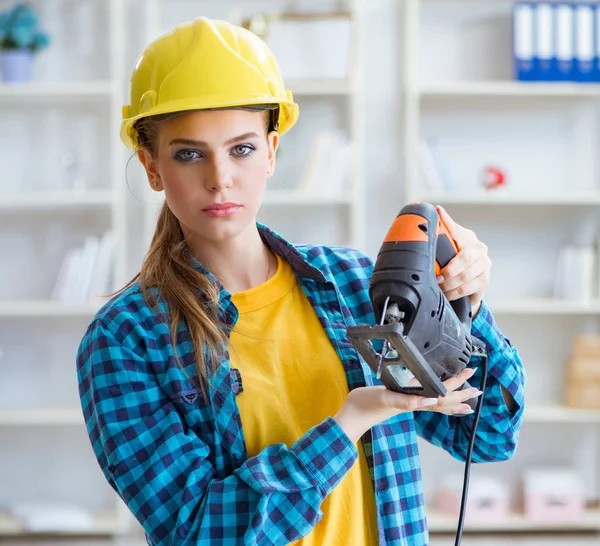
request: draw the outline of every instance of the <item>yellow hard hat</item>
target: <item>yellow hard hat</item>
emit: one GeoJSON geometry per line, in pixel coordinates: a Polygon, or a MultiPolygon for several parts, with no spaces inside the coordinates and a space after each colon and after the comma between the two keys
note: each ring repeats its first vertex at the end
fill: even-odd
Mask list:
{"type": "Polygon", "coordinates": [[[188,110],[260,105],[275,105],[279,107],[278,130],[281,135],[289,130],[298,119],[299,109],[293,98],[291,91],[285,89],[282,77],[276,60],[265,42],[252,32],[224,21],[201,17],[189,22],[179,25],[147,46],[138,60],[130,79],[130,104],[124,106],[122,111],[121,138],[128,147],[134,149],[138,142],[134,124],[139,118],[188,110]]]}

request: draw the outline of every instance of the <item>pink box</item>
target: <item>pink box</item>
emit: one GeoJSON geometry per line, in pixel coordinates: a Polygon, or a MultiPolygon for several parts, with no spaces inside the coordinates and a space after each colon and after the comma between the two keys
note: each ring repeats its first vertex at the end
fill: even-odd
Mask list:
{"type": "Polygon", "coordinates": [[[529,520],[538,522],[559,521],[573,521],[584,517],[586,501],[582,480],[570,470],[558,469],[543,469],[527,471],[524,475],[523,484],[523,506],[524,514],[529,520]]]}
{"type": "MultiPolygon", "coordinates": [[[[465,522],[476,522],[505,519],[510,513],[510,493],[508,487],[499,480],[489,477],[471,477],[467,502],[465,522]]],[[[455,516],[459,516],[462,491],[462,476],[447,476],[435,494],[433,500],[433,508],[440,513],[455,516]]]]}

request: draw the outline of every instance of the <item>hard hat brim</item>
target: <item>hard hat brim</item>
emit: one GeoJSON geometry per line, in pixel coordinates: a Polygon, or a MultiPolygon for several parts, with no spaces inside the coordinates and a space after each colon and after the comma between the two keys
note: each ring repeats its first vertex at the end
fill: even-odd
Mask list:
{"type": "Polygon", "coordinates": [[[278,132],[281,135],[288,131],[297,121],[299,112],[298,106],[292,99],[288,100],[282,99],[273,100],[271,94],[249,98],[222,99],[218,101],[211,101],[204,98],[196,103],[190,102],[188,98],[162,103],[136,116],[124,118],[121,124],[120,136],[122,141],[128,148],[135,150],[138,144],[134,124],[141,119],[154,116],[182,112],[202,110],[226,109],[249,106],[263,106],[266,110],[270,105],[280,107],[278,132]]]}

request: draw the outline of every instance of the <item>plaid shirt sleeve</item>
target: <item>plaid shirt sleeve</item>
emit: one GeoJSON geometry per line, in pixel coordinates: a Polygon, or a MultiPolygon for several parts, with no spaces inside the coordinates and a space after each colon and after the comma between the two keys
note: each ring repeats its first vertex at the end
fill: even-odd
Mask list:
{"type": "MultiPolygon", "coordinates": [[[[523,417],[524,401],[525,371],[517,350],[500,331],[486,303],[482,302],[480,309],[472,323],[472,334],[485,343],[488,356],[488,372],[480,418],[473,450],[473,462],[487,462],[502,461],[511,458],[517,447],[518,436],[523,417]],[[505,388],[515,401],[516,409],[511,413],[504,400],[501,387],[505,388]]],[[[473,415],[465,416],[448,416],[440,413],[419,411],[414,413],[417,432],[429,442],[444,449],[457,459],[464,461],[474,420],[473,415]]],[[[481,389],[482,372],[478,356],[470,361],[470,365],[479,368],[469,383],[481,389]]]]}
{"type": "Polygon", "coordinates": [[[201,543],[269,545],[286,544],[308,534],[322,516],[320,504],[351,468],[357,458],[356,448],[335,421],[329,418],[310,430],[293,445],[271,445],[226,476],[217,476],[210,462],[208,445],[186,426],[176,408],[160,386],[149,362],[127,343],[128,339],[98,319],[88,328],[77,353],[77,368],[81,403],[92,447],[106,479],[124,501],[144,529],[148,541],[155,546],[194,545],[201,543]]]}

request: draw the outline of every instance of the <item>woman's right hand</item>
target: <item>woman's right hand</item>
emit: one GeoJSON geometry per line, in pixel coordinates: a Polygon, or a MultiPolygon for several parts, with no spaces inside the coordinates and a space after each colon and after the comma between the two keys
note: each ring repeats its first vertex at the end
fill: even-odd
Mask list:
{"type": "Polygon", "coordinates": [[[383,386],[367,387],[361,387],[350,391],[343,405],[334,418],[338,424],[355,444],[365,432],[375,425],[400,413],[416,411],[435,411],[450,415],[466,415],[474,412],[465,402],[482,394],[476,387],[458,391],[456,390],[473,376],[475,369],[466,368],[456,376],[446,380],[444,384],[448,391],[447,396],[429,399],[418,395],[410,395],[394,392],[383,386]]]}

